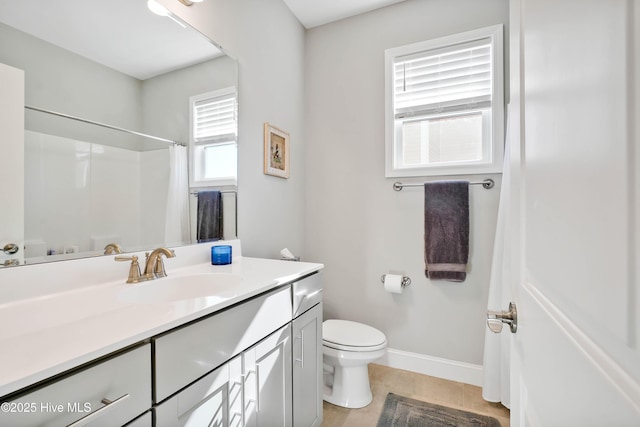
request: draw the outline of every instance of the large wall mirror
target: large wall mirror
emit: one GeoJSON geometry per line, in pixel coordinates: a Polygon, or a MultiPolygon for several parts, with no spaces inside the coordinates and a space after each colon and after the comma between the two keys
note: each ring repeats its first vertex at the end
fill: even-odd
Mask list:
{"type": "Polygon", "coordinates": [[[237,92],[238,63],[200,33],[171,16],[160,16],[149,11],[146,0],[67,0],[60,2],[41,0],[0,2],[0,62],[25,71],[24,205],[24,253],[19,262],[26,264],[101,255],[110,243],[126,252],[195,243],[197,215],[197,191],[216,189],[221,192],[222,238],[236,237],[237,185],[228,179],[213,187],[189,188],[187,180],[188,155],[186,147],[192,137],[192,104],[204,94],[237,92]]]}

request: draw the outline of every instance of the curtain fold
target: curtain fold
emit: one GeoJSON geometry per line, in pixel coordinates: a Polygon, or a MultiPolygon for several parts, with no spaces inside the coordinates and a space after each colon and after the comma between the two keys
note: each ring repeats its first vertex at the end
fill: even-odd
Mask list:
{"type": "Polygon", "coordinates": [[[169,182],[165,226],[165,243],[169,246],[182,245],[190,243],[189,195],[187,157],[187,147],[173,144],[169,149],[170,176],[169,182]]]}
{"type": "MultiPolygon", "coordinates": [[[[507,140],[504,153],[502,183],[501,187],[490,279],[487,309],[493,311],[506,310],[511,300],[511,280],[515,280],[512,276],[509,261],[511,216],[510,211],[511,196],[510,171],[510,148],[507,140]]],[[[501,333],[495,334],[485,327],[485,339],[483,363],[483,380],[482,395],[485,400],[493,402],[499,402],[508,408],[510,407],[510,346],[511,334],[506,326],[501,333]]],[[[509,122],[507,119],[507,131],[505,135],[509,135],[509,122]]]]}

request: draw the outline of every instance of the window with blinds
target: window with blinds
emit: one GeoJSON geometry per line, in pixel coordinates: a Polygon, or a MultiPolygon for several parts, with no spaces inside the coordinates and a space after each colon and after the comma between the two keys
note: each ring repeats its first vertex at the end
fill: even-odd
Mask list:
{"type": "Polygon", "coordinates": [[[385,54],[386,70],[386,133],[387,155],[386,176],[418,176],[499,172],[501,168],[503,137],[502,25],[493,27],[387,50],[385,54]]]}
{"type": "Polygon", "coordinates": [[[237,133],[237,112],[235,91],[223,95],[203,98],[195,101],[193,106],[194,114],[193,128],[194,136],[194,144],[200,144],[221,143],[233,141],[235,142],[237,133]]]}
{"type": "Polygon", "coordinates": [[[190,98],[191,108],[191,186],[206,186],[235,185],[237,174],[237,99],[235,87],[228,88],[195,96],[190,98]]]}

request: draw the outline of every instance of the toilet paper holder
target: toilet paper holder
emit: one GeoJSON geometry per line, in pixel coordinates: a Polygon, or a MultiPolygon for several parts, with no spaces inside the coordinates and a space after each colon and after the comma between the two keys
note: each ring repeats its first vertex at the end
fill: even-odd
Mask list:
{"type": "MultiPolygon", "coordinates": [[[[403,288],[411,284],[411,280],[409,277],[405,276],[403,276],[402,279],[401,284],[403,288]]],[[[381,276],[381,281],[383,285],[385,282],[386,273],[381,276]]]]}

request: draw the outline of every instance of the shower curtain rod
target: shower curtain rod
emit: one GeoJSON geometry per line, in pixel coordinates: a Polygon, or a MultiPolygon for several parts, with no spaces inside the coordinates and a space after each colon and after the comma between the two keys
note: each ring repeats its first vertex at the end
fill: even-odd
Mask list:
{"type": "Polygon", "coordinates": [[[187,146],[187,144],[180,142],[167,139],[146,134],[98,122],[66,114],[53,111],[31,106],[25,105],[25,109],[36,111],[61,117],[89,124],[95,125],[106,128],[123,132],[134,135],[148,138],[181,146],[187,146]]]}
{"type": "MultiPolygon", "coordinates": [[[[486,180],[475,182],[469,182],[470,185],[482,185],[484,189],[489,189],[494,188],[495,184],[494,180],[490,179],[484,179],[486,180]]],[[[401,191],[405,187],[423,187],[425,184],[404,184],[400,182],[395,182],[393,185],[393,189],[396,191],[401,191]]]]}

